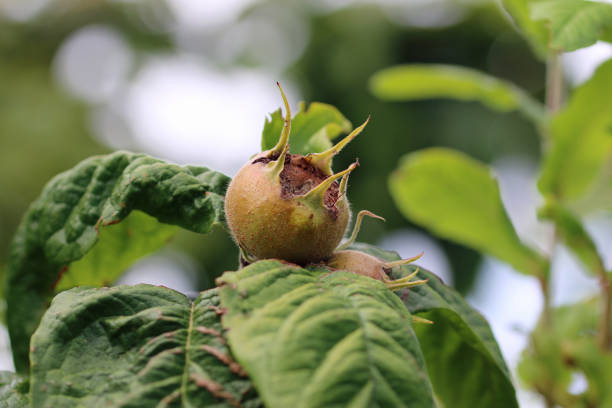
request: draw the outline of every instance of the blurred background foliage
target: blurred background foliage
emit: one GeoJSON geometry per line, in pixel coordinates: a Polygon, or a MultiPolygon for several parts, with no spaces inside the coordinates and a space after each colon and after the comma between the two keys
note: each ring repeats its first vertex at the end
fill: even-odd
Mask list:
{"type": "MultiPolygon", "coordinates": [[[[368,81],[375,71],[400,63],[421,62],[454,64],[475,68],[514,82],[541,99],[544,85],[544,67],[532,54],[496,3],[487,1],[438,1],[428,5],[418,2],[340,2],[234,1],[206,8],[189,1],[17,1],[2,4],[4,15],[0,23],[0,175],[3,193],[0,199],[0,264],[6,264],[10,240],[26,208],[50,178],[88,156],[120,148],[143,151],[171,161],[196,163],[231,173],[250,155],[244,146],[257,146],[264,116],[281,104],[273,85],[277,78],[286,84],[294,106],[298,100],[327,102],[338,107],[355,125],[371,114],[372,120],[366,131],[335,162],[336,169],[345,167],[357,156],[362,166],[351,179],[350,197],[354,210],[368,209],[387,218],[387,223],[367,222],[359,240],[378,244],[395,231],[419,231],[399,214],[389,195],[386,180],[403,154],[429,146],[449,146],[490,164],[504,156],[521,156],[532,162],[539,158],[539,144],[533,127],[517,114],[500,114],[489,111],[478,104],[439,100],[405,103],[384,103],[369,92],[368,81]],[[192,90],[204,98],[231,102],[221,107],[240,119],[244,114],[248,134],[230,133],[233,125],[203,108],[199,111],[186,93],[184,107],[178,94],[178,116],[173,118],[163,103],[149,107],[141,98],[166,98],[165,87],[189,88],[190,83],[181,83],[181,74],[196,82],[192,90]],[[167,121],[201,122],[176,131],[179,137],[149,130],[151,126],[168,126],[167,121]],[[216,145],[221,149],[214,161],[207,160],[216,145]],[[219,84],[211,85],[200,77],[208,74],[219,84]],[[246,94],[266,88],[259,103],[258,95],[246,94]],[[235,142],[217,142],[213,139],[234,137],[235,142]],[[231,129],[216,135],[217,128],[231,129]],[[227,166],[215,166],[222,159],[227,166]]],[[[225,231],[219,229],[204,237],[185,232],[175,238],[165,254],[198,290],[208,287],[217,275],[236,266],[236,249],[225,231]]],[[[480,256],[468,248],[430,237],[441,249],[449,266],[446,276],[462,294],[468,292],[474,281],[480,256]]],[[[169,99],[177,97],[170,89],[169,99]]]]}

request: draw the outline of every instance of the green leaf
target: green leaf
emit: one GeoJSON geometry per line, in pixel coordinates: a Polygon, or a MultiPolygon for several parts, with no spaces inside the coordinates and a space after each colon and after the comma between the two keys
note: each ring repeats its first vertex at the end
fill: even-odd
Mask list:
{"type": "Polygon", "coordinates": [[[437,235],[490,254],[510,264],[518,271],[528,274],[539,276],[545,273],[547,263],[545,259],[520,241],[509,219],[501,200],[498,184],[490,169],[482,163],[476,161],[461,153],[442,148],[431,148],[404,156],[398,168],[390,177],[390,189],[392,197],[400,210],[409,220],[427,228],[437,235]]]}
{"type": "Polygon", "coordinates": [[[199,167],[173,165],[141,154],[118,152],[110,155],[93,157],[82,162],[70,170],[57,176],[47,184],[41,195],[29,208],[16,234],[12,245],[5,287],[7,306],[7,320],[16,368],[22,373],[27,367],[28,341],[55,291],[74,285],[85,284],[101,285],[113,280],[132,262],[156,249],[167,241],[174,229],[161,223],[175,225],[203,234],[223,218],[223,195],[229,179],[224,175],[199,167]],[[134,209],[143,212],[130,215],[134,209]],[[95,245],[101,238],[105,241],[99,245],[95,245]],[[127,225],[115,225],[124,221],[127,225]]]}
{"type": "Polygon", "coordinates": [[[609,170],[605,168],[612,157],[612,112],[608,95],[612,95],[612,59],[601,65],[591,79],[576,89],[567,106],[553,118],[550,128],[552,139],[552,146],[543,163],[541,176],[538,185],[544,195],[551,196],[576,212],[601,208],[612,209],[610,177],[609,170]]]}
{"type": "Polygon", "coordinates": [[[548,33],[543,21],[534,21],[531,16],[530,5],[534,0],[502,0],[501,2],[504,8],[510,15],[520,31],[530,44],[535,54],[545,61],[548,51],[547,47],[548,41],[548,33]]]}
{"type": "Polygon", "coordinates": [[[316,267],[305,269],[275,260],[256,262],[237,272],[224,274],[219,280],[225,284],[219,291],[222,305],[228,309],[223,318],[223,324],[228,330],[228,339],[236,357],[250,375],[267,407],[321,407],[340,406],[363,407],[433,407],[432,394],[419,347],[411,325],[411,317],[400,300],[379,281],[344,271],[334,272],[316,267]]]}
{"type": "Polygon", "coordinates": [[[545,115],[543,106],[537,101],[533,99],[522,90],[509,82],[501,80],[472,69],[457,66],[432,64],[410,64],[396,66],[379,71],[371,78],[370,85],[371,90],[377,97],[388,100],[396,100],[407,101],[434,98],[448,98],[466,101],[477,101],[494,110],[504,112],[517,110],[539,125],[544,119],[545,115]]]}
{"type": "Polygon", "coordinates": [[[98,289],[73,288],[56,296],[32,338],[31,395],[33,406],[61,408],[66,407],[160,407],[164,406],[197,407],[261,406],[250,381],[239,365],[233,360],[225,340],[220,318],[221,311],[216,289],[204,292],[193,302],[183,295],[170,289],[148,285],[138,285],[98,289]]]}
{"type": "Polygon", "coordinates": [[[549,321],[540,321],[533,332],[529,343],[521,358],[518,368],[519,375],[527,386],[550,398],[555,405],[565,406],[608,407],[612,405],[612,352],[602,350],[598,336],[598,323],[601,317],[601,298],[594,298],[582,302],[553,309],[549,321]],[[580,394],[570,394],[568,390],[574,373],[584,374],[588,384],[587,390],[580,394]]]}
{"type": "Polygon", "coordinates": [[[549,203],[538,211],[539,218],[552,220],[557,227],[557,231],[564,243],[580,260],[592,274],[599,276],[605,274],[605,267],[595,244],[577,216],[570,211],[557,204],[549,203]]]}
{"type": "Polygon", "coordinates": [[[555,50],[569,52],[592,45],[612,30],[612,5],[600,2],[581,0],[550,0],[534,2],[531,6],[531,16],[533,20],[546,20],[550,33],[550,47],[555,50]]]}
{"type": "Polygon", "coordinates": [[[21,378],[14,373],[6,371],[0,371],[0,408],[24,408],[29,406],[29,401],[27,395],[27,384],[23,382],[21,378]]]}
{"type": "MultiPolygon", "coordinates": [[[[311,103],[306,110],[306,103],[300,102],[299,111],[292,119],[290,139],[290,153],[306,155],[308,153],[322,152],[332,147],[331,141],[341,134],[350,132],[352,128],[351,124],[334,106],[317,102],[311,103]]],[[[280,109],[271,114],[270,119],[266,119],[262,135],[262,151],[271,149],[278,142],[283,126],[283,119],[280,109]]]]}
{"type": "Polygon", "coordinates": [[[99,230],[98,243],[82,258],[70,264],[69,268],[63,273],[55,288],[57,292],[77,286],[107,286],[119,278],[124,271],[143,255],[154,252],[165,244],[179,228],[159,223],[156,219],[140,211],[133,211],[128,217],[118,224],[108,226],[99,230]]]}
{"type": "MultiPolygon", "coordinates": [[[[434,322],[433,325],[415,323],[414,328],[426,361],[428,372],[434,388],[434,392],[446,407],[460,408],[485,407],[518,407],[510,374],[489,325],[483,316],[475,310],[453,289],[445,284],[434,274],[419,267],[418,279],[429,279],[427,284],[395,292],[402,300],[411,313],[434,322]]],[[[354,244],[352,248],[369,254],[386,261],[393,261],[401,259],[396,253],[382,250],[367,244],[354,244]]],[[[396,279],[406,276],[418,268],[413,265],[406,265],[394,270],[392,277],[396,279]]]]}

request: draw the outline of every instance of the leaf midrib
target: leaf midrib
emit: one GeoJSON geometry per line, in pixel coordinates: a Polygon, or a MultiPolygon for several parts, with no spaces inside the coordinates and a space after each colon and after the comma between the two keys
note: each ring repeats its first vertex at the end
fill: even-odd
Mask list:
{"type": "Polygon", "coordinates": [[[182,378],[180,390],[181,398],[186,405],[187,403],[187,384],[189,380],[189,366],[191,363],[189,353],[190,348],[191,344],[191,340],[193,329],[193,321],[195,305],[195,302],[191,302],[191,305],[189,318],[189,322],[187,330],[187,336],[185,344],[185,361],[182,378]]]}
{"type": "Polygon", "coordinates": [[[374,369],[374,361],[372,357],[372,354],[369,343],[370,340],[367,334],[366,325],[366,321],[364,317],[360,308],[356,306],[353,299],[350,297],[348,298],[352,308],[356,311],[359,318],[360,323],[362,327],[362,331],[364,340],[364,344],[366,351],[366,355],[371,378],[370,381],[372,384],[372,393],[370,396],[370,402],[371,400],[371,396],[376,394],[378,386],[378,381],[375,374],[374,369]]]}

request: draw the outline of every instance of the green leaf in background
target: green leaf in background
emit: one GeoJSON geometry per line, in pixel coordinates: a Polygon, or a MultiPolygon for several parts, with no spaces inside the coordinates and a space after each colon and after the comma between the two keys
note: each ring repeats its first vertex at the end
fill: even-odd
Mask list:
{"type": "Polygon", "coordinates": [[[506,112],[517,110],[539,125],[544,119],[544,108],[539,102],[533,99],[522,90],[509,82],[498,79],[473,69],[449,65],[427,64],[410,64],[391,67],[378,72],[371,78],[370,87],[373,93],[378,97],[382,99],[398,101],[406,101],[436,98],[448,98],[466,101],[477,101],[490,108],[497,111],[506,112]]]}
{"type": "MultiPolygon", "coordinates": [[[[518,406],[510,374],[489,325],[483,316],[471,307],[455,290],[441,282],[437,276],[419,267],[418,279],[429,279],[427,284],[396,292],[411,313],[433,321],[433,325],[415,324],[414,328],[423,352],[434,391],[445,407],[462,408],[483,407],[514,408],[518,406]]],[[[396,253],[382,250],[370,245],[356,243],[352,248],[369,254],[386,261],[393,261],[401,259],[396,253]]],[[[398,279],[411,273],[417,268],[414,264],[395,269],[393,278],[398,279]]]]}
{"type": "Polygon", "coordinates": [[[56,296],[32,338],[31,396],[33,405],[39,407],[171,407],[237,407],[261,407],[251,383],[240,366],[233,360],[225,340],[220,318],[220,309],[216,290],[205,291],[193,302],[183,295],[170,289],[148,285],[137,285],[98,289],[73,288],[56,296]]]}
{"type": "Polygon", "coordinates": [[[552,196],[577,213],[595,209],[612,209],[610,175],[606,173],[606,166],[612,157],[612,111],[610,103],[610,95],[612,95],[612,59],[601,65],[587,82],[576,89],[567,106],[553,118],[550,128],[552,139],[552,146],[544,161],[538,186],[545,196],[552,196]]]}
{"type": "Polygon", "coordinates": [[[601,2],[582,0],[549,0],[533,2],[531,6],[531,16],[533,20],[546,20],[550,33],[550,47],[555,50],[569,52],[592,45],[612,30],[612,5],[601,2]]]}
{"type": "Polygon", "coordinates": [[[21,379],[21,378],[14,373],[6,371],[0,371],[0,408],[24,408],[29,407],[29,401],[27,395],[27,385],[21,379]]]}
{"type": "Polygon", "coordinates": [[[535,54],[543,60],[546,60],[548,51],[547,47],[548,43],[548,33],[543,21],[534,21],[531,15],[530,4],[534,1],[530,0],[501,0],[503,7],[509,14],[512,18],[520,31],[530,44],[535,54]]]}
{"type": "Polygon", "coordinates": [[[600,319],[600,299],[595,298],[575,304],[563,306],[552,310],[550,322],[540,321],[532,334],[532,338],[519,363],[518,370],[520,377],[527,386],[546,396],[555,405],[577,407],[612,407],[612,351],[602,351],[598,337],[598,323],[600,319]],[[589,386],[582,394],[570,393],[568,389],[573,380],[573,375],[578,373],[583,374],[589,386]]]}
{"type": "Polygon", "coordinates": [[[400,300],[379,281],[342,271],[331,273],[326,269],[317,268],[305,269],[283,262],[270,260],[257,262],[237,272],[224,274],[220,279],[223,285],[219,290],[221,303],[227,311],[223,318],[223,326],[228,329],[228,339],[236,357],[250,375],[267,407],[323,407],[340,406],[363,407],[433,407],[431,389],[418,343],[412,329],[411,317],[400,300]]]}
{"type": "Polygon", "coordinates": [[[442,148],[430,148],[404,156],[397,170],[391,175],[389,183],[391,194],[397,206],[406,218],[428,229],[439,236],[490,254],[510,264],[518,271],[531,275],[542,276],[546,270],[546,260],[521,242],[515,231],[502,203],[497,182],[490,169],[485,165],[459,152],[442,148]]]}
{"type": "MultiPolygon", "coordinates": [[[[293,117],[290,138],[290,153],[306,155],[308,153],[322,152],[332,147],[331,141],[341,134],[350,132],[352,128],[351,124],[334,106],[317,102],[311,103],[306,110],[306,103],[300,102],[298,113],[293,117]]],[[[271,114],[270,119],[265,122],[262,134],[262,151],[271,149],[278,142],[283,125],[283,119],[280,109],[271,114]]]]}
{"type": "Polygon", "coordinates": [[[158,248],[168,240],[173,228],[161,223],[175,225],[203,234],[223,219],[223,195],[229,179],[223,175],[201,167],[177,166],[140,154],[118,152],[105,156],[96,156],[82,162],[70,170],[57,176],[47,184],[41,195],[29,208],[14,238],[4,289],[7,305],[7,320],[15,364],[19,373],[26,370],[29,340],[58,285],[62,288],[83,283],[101,285],[116,278],[130,263],[158,248]],[[127,226],[114,226],[127,218],[127,226]],[[101,237],[106,241],[99,247],[95,246],[101,237]],[[97,264],[97,259],[106,258],[104,264],[97,264]],[[138,213],[130,214],[134,209],[150,215],[138,213]]]}
{"type": "Polygon", "coordinates": [[[570,211],[557,204],[549,203],[538,211],[538,216],[543,219],[552,220],[557,227],[557,231],[565,245],[571,250],[586,267],[588,271],[599,276],[605,275],[605,267],[595,244],[577,216],[570,211]]]}

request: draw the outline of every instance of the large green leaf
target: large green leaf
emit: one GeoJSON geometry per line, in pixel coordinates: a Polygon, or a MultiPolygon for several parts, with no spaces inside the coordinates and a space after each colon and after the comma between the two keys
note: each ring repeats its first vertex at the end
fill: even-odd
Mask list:
{"type": "Polygon", "coordinates": [[[431,389],[418,344],[411,325],[411,317],[400,300],[379,281],[342,271],[331,273],[326,269],[316,268],[306,269],[275,260],[257,262],[237,272],[224,274],[219,280],[223,285],[219,291],[222,304],[227,310],[222,323],[228,330],[228,339],[236,358],[247,370],[267,407],[326,407],[339,406],[362,407],[433,407],[431,389]]]}
{"type": "Polygon", "coordinates": [[[534,2],[531,6],[531,16],[533,20],[546,20],[550,33],[550,48],[560,51],[573,51],[593,44],[612,30],[612,5],[601,2],[582,0],[549,0],[534,2]]]}
{"type": "Polygon", "coordinates": [[[233,359],[226,343],[220,319],[221,312],[216,289],[204,292],[193,302],[183,295],[170,289],[148,285],[137,285],[98,289],[73,288],[56,296],[32,338],[31,398],[34,406],[59,408],[70,407],[212,407],[261,406],[251,383],[242,369],[233,359]]]}
{"type": "MultiPolygon", "coordinates": [[[[418,274],[419,279],[428,279],[427,284],[396,292],[411,313],[433,321],[433,325],[415,324],[415,330],[426,361],[427,367],[436,395],[442,402],[443,406],[457,408],[490,407],[509,408],[518,406],[510,374],[489,325],[483,316],[475,310],[453,289],[445,284],[433,273],[420,268],[418,274]]],[[[354,244],[352,248],[372,255],[386,261],[394,261],[399,259],[398,254],[363,244],[354,244]]],[[[417,268],[413,264],[394,269],[393,278],[400,278],[408,275],[417,268]]]]}
{"type": "Polygon", "coordinates": [[[21,379],[21,378],[14,373],[5,371],[0,371],[0,408],[24,408],[29,406],[29,403],[27,395],[27,386],[21,379]]]}
{"type": "MultiPolygon", "coordinates": [[[[290,138],[290,152],[294,154],[303,154],[321,152],[332,147],[331,141],[342,133],[347,133],[351,131],[352,127],[351,123],[332,105],[316,102],[311,103],[306,110],[306,103],[300,102],[298,113],[293,117],[290,138]]],[[[270,149],[278,142],[284,122],[280,109],[270,114],[270,119],[266,119],[262,135],[262,151],[270,149]]]]}
{"type": "Polygon", "coordinates": [[[521,32],[529,42],[536,55],[545,60],[547,55],[548,35],[544,22],[532,20],[530,6],[533,0],[502,0],[501,2],[504,8],[510,15],[521,32]]]}
{"type": "Polygon", "coordinates": [[[427,64],[410,64],[396,66],[379,71],[371,78],[370,87],[373,93],[381,99],[407,101],[434,98],[448,98],[466,101],[477,101],[492,109],[503,112],[507,112],[517,110],[539,125],[545,118],[543,106],[537,101],[533,99],[522,90],[509,82],[495,78],[473,69],[449,65],[427,64]]]}
{"type": "Polygon", "coordinates": [[[531,340],[523,355],[518,367],[519,375],[527,386],[548,397],[555,405],[577,407],[612,407],[612,350],[604,351],[601,347],[598,328],[602,310],[601,305],[602,299],[595,298],[582,302],[553,309],[549,321],[540,321],[531,336],[531,340]],[[575,373],[582,373],[588,382],[588,388],[580,394],[570,393],[568,389],[575,373]]]}
{"type": "Polygon", "coordinates": [[[57,289],[82,284],[102,285],[115,279],[133,261],[163,245],[175,229],[161,223],[176,225],[197,232],[205,233],[223,217],[223,195],[229,179],[224,175],[199,167],[173,165],[141,154],[118,152],[110,155],[93,157],[82,162],[72,169],[57,176],[47,184],[41,195],[29,208],[14,238],[6,280],[7,323],[10,333],[15,364],[19,372],[27,368],[28,341],[53,294],[57,289]],[[142,212],[129,215],[134,209],[142,212]],[[99,245],[95,245],[101,238],[105,241],[99,245]]]}
{"type": "Polygon", "coordinates": [[[609,97],[612,93],[612,59],[600,66],[591,79],[577,89],[571,98],[566,108],[554,117],[550,129],[552,137],[552,147],[544,162],[538,186],[543,193],[563,202],[566,206],[579,212],[589,209],[597,208],[612,209],[610,175],[606,171],[606,166],[612,157],[612,111],[609,97]]]}
{"type": "Polygon", "coordinates": [[[520,241],[507,215],[501,200],[498,184],[489,168],[461,153],[442,148],[431,148],[404,156],[397,170],[390,176],[390,190],[397,206],[408,219],[431,230],[434,234],[491,254],[513,266],[516,270],[527,274],[542,275],[546,270],[546,260],[520,241]]]}

